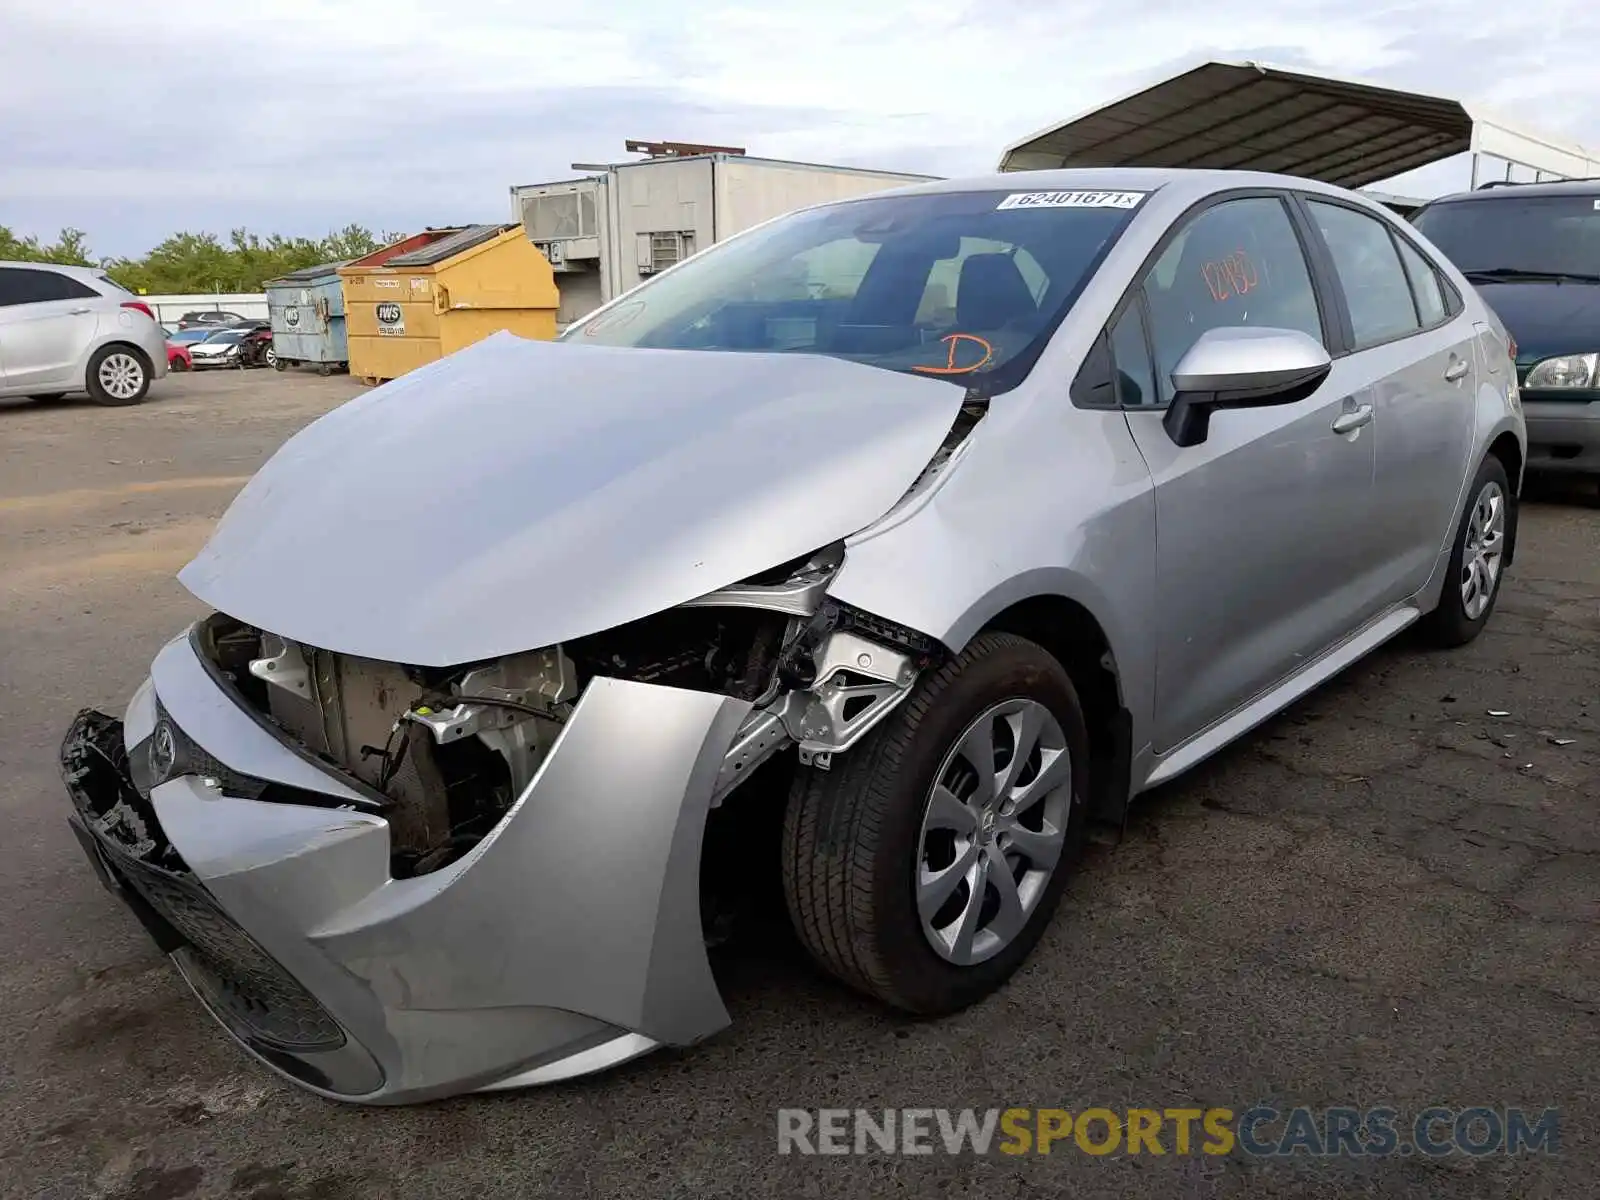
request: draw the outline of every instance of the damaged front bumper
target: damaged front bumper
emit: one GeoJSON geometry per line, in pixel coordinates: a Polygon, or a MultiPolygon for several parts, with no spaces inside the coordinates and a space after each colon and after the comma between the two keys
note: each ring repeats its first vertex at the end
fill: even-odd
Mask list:
{"type": "Polygon", "coordinates": [[[708,809],[751,704],[733,697],[602,677],[590,681],[537,773],[496,827],[462,858],[424,876],[392,877],[389,823],[363,808],[349,786],[287,747],[213,683],[187,637],[168,644],[122,721],[88,710],[76,719],[62,746],[62,772],[73,801],[72,827],[104,881],[126,901],[214,1017],[254,1056],[292,1081],[328,1097],[376,1104],[412,1102],[460,1092],[536,1084],[602,1069],[662,1045],[691,1045],[729,1023],[706,957],[698,895],[701,842],[708,809]],[[189,746],[191,769],[141,790],[137,776],[149,758],[178,753],[189,746]],[[280,789],[271,800],[233,795],[235,773],[280,789]]]}

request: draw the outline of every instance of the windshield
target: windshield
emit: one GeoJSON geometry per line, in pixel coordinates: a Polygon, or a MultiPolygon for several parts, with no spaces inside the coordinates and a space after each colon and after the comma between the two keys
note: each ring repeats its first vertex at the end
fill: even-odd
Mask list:
{"type": "Polygon", "coordinates": [[[1502,195],[1493,199],[1457,201],[1430,206],[1415,216],[1414,225],[1466,274],[1492,272],[1509,277],[1520,274],[1600,277],[1600,199],[1590,195],[1510,197],[1502,195]]]}
{"type": "Polygon", "coordinates": [[[982,191],[869,198],[795,213],[706,251],[565,332],[562,339],[603,345],[694,350],[821,353],[898,371],[952,378],[993,392],[1019,382],[1144,193],[982,191]]]}
{"type": "Polygon", "coordinates": [[[234,330],[227,330],[214,333],[204,339],[204,344],[217,344],[237,342],[242,340],[245,336],[246,331],[234,330]]]}

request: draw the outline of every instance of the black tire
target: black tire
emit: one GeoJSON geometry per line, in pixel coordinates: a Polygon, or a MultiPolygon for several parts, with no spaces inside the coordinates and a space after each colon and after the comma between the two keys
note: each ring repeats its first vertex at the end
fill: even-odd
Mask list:
{"type": "Polygon", "coordinates": [[[322,377],[327,377],[331,375],[332,371],[330,364],[324,362],[319,364],[317,370],[318,375],[322,377]]]}
{"type": "Polygon", "coordinates": [[[289,364],[284,358],[276,357],[272,364],[275,369],[280,372],[286,370],[289,364]]]}
{"type": "Polygon", "coordinates": [[[65,398],[66,392],[52,392],[54,393],[34,394],[29,397],[30,400],[41,402],[54,402],[65,398]]]}
{"type": "Polygon", "coordinates": [[[105,406],[131,406],[142,402],[149,390],[152,380],[152,368],[148,357],[136,347],[125,344],[113,343],[102,347],[90,357],[86,374],[86,390],[94,404],[105,406]],[[107,390],[100,377],[102,368],[108,360],[119,357],[126,359],[137,365],[140,377],[133,391],[120,394],[107,390]]]}
{"type": "Polygon", "coordinates": [[[1517,527],[1516,499],[1512,492],[1504,466],[1497,457],[1490,455],[1481,464],[1468,491],[1467,502],[1456,531],[1439,605],[1420,622],[1422,636],[1433,645],[1443,648],[1455,648],[1469,643],[1481,633],[1493,613],[1504,583],[1505,565],[1512,557],[1517,527]],[[1469,616],[1462,593],[1466,563],[1467,546],[1474,510],[1489,485],[1497,486],[1505,506],[1503,545],[1487,605],[1476,617],[1469,616]]]}
{"type": "Polygon", "coordinates": [[[975,638],[960,655],[919,682],[914,692],[859,744],[834,760],[831,771],[798,770],[785,815],[782,868],[787,905],[796,933],[818,965],[847,985],[910,1013],[930,1015],[958,1011],[994,992],[1022,964],[1047,926],[1081,846],[1088,789],[1088,734],[1075,687],[1062,666],[1038,645],[1007,633],[987,633],[975,638]],[[1059,722],[1072,763],[1071,802],[1060,856],[1021,932],[990,958],[960,967],[937,955],[924,934],[913,888],[925,806],[937,772],[968,726],[993,705],[1015,697],[1041,702],[1059,722]]]}

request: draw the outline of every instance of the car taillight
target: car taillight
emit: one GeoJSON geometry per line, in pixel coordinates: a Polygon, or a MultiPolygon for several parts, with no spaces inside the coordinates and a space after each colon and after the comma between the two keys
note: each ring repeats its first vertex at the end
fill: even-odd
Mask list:
{"type": "Polygon", "coordinates": [[[155,315],[151,308],[143,301],[134,300],[120,303],[122,308],[139,311],[154,321],[155,315]]]}

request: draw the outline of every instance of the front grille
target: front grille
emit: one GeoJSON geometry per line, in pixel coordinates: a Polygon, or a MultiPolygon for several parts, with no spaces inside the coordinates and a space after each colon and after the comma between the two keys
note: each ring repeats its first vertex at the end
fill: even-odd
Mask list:
{"type": "Polygon", "coordinates": [[[201,968],[202,979],[195,980],[218,1011],[242,1027],[240,1032],[281,1049],[298,1052],[333,1049],[344,1044],[345,1036],[337,1023],[318,1001],[222,910],[198,884],[188,877],[117,854],[115,864],[119,873],[189,944],[194,964],[201,968]]]}
{"type": "MultiPolygon", "coordinates": [[[[224,795],[255,799],[267,792],[268,783],[237,771],[225,764],[187,735],[158,700],[156,708],[158,730],[163,723],[171,730],[175,745],[174,765],[167,771],[165,778],[186,775],[215,779],[224,795]]],[[[135,747],[135,753],[148,756],[149,738],[135,747]]],[[[165,780],[148,778],[148,784],[152,786],[165,780]]],[[[143,781],[135,774],[135,786],[143,781]]],[[[148,795],[147,788],[141,788],[141,793],[148,795]]],[[[144,766],[148,777],[148,764],[144,766]]]]}

